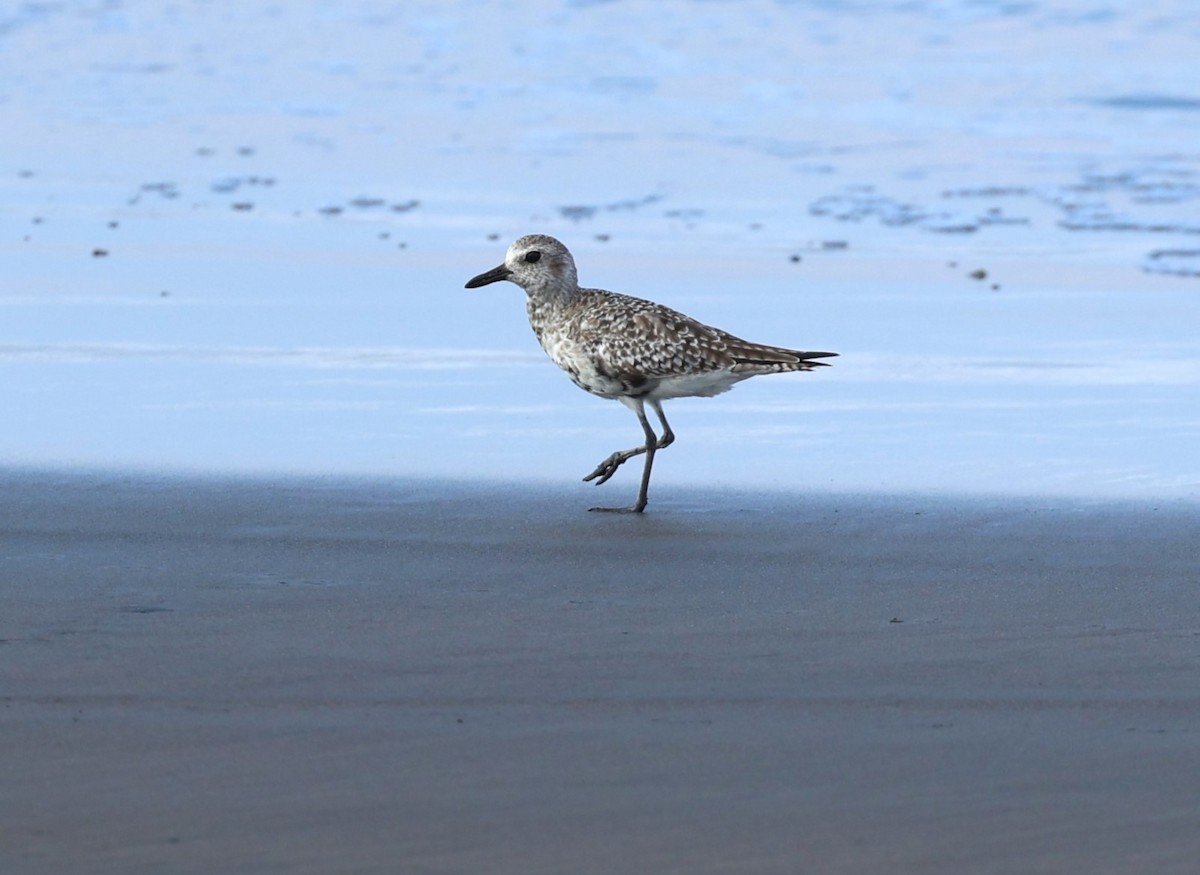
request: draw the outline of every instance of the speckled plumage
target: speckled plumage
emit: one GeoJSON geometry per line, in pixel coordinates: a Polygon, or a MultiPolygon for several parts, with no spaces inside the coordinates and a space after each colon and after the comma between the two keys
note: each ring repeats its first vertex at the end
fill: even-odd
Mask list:
{"type": "Polygon", "coordinates": [[[833,357],[835,353],[801,351],[752,343],[702,323],[672,309],[647,300],[598,289],[580,288],[573,258],[565,246],[553,237],[535,234],[522,237],[511,245],[501,266],[471,279],[465,287],[473,288],[502,280],[514,282],[527,292],[527,310],[531,326],[547,354],[580,387],[595,395],[622,401],[637,414],[648,439],[644,446],[614,453],[585,479],[604,483],[626,459],[643,453],[647,456],[639,498],[633,507],[618,509],[640,512],[644,509],[654,451],[668,445],[674,438],[659,403],[668,398],[717,395],[746,378],[762,374],[812,370],[825,364],[814,359],[833,357]],[[643,412],[648,403],[662,422],[663,435],[655,435],[643,412]]]}

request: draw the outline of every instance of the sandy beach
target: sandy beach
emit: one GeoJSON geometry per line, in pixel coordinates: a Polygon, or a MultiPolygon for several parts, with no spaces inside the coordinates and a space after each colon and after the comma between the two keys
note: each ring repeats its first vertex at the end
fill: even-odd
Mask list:
{"type": "Polygon", "coordinates": [[[1132,875],[1195,875],[1200,861],[1200,408],[1200,12],[1175,1],[716,2],[253,0],[229,2],[10,3],[0,19],[0,195],[0,875],[665,875],[1132,875]],[[638,472],[625,469],[600,490],[578,479],[644,435],[627,409],[582,394],[538,349],[517,286],[463,287],[528,232],[553,234],[576,254],[581,284],[648,298],[752,341],[840,354],[823,372],[757,378],[718,398],[673,400],[666,408],[678,440],[657,460],[645,518],[588,515],[588,505],[632,502],[638,472]]]}
{"type": "Polygon", "coordinates": [[[9,471],[0,476],[0,629],[1,871],[15,873],[604,873],[987,872],[1192,873],[1200,848],[1196,588],[1200,511],[1194,505],[824,495],[814,497],[663,489],[645,518],[589,516],[578,491],[413,481],[238,480],[9,471]]]}

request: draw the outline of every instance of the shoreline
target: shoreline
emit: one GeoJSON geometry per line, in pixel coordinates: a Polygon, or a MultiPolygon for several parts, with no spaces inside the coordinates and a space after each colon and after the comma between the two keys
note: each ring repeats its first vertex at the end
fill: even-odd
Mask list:
{"type": "Polygon", "coordinates": [[[661,489],[644,518],[589,515],[568,489],[394,481],[316,481],[0,471],[4,686],[0,708],[5,785],[0,868],[17,872],[681,872],[991,871],[1191,872],[1200,844],[1195,834],[1195,737],[1200,728],[1194,599],[1200,508],[1110,502],[886,496],[796,496],[661,489]]]}

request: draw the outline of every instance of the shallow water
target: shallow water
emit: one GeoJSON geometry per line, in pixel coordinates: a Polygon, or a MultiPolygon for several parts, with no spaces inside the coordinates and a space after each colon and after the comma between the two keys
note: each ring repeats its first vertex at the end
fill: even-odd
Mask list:
{"type": "MultiPolygon", "coordinates": [[[[667,409],[680,441],[659,459],[655,483],[710,482],[810,490],[963,491],[1186,498],[1200,496],[1195,450],[1200,429],[1200,148],[1200,16],[1181,3],[1051,3],[551,2],[347,3],[213,4],[93,3],[23,4],[0,19],[0,254],[1,459],[19,465],[575,479],[639,433],[625,409],[584,396],[546,362],[530,334],[515,286],[463,291],[463,281],[498,262],[511,238],[536,229],[559,236],[575,251],[584,283],[652,297],[754,340],[842,352],[831,370],[748,382],[721,399],[677,401],[667,409]]],[[[631,494],[634,475],[622,473],[604,491],[631,494]]]]}

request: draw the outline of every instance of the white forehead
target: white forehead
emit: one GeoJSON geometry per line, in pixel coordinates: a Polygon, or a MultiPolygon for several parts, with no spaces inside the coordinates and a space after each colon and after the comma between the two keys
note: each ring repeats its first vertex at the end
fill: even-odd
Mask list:
{"type": "Polygon", "coordinates": [[[524,255],[531,251],[539,251],[545,256],[569,254],[567,249],[559,240],[546,235],[532,234],[521,237],[511,244],[506,255],[506,262],[510,263],[523,259],[524,255]]]}

